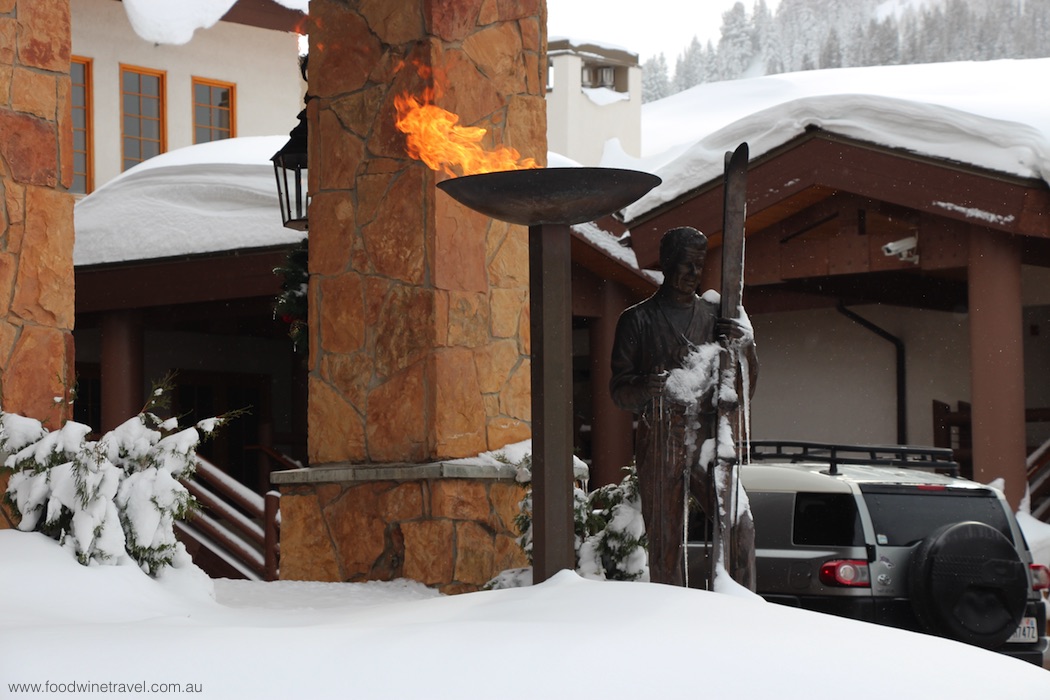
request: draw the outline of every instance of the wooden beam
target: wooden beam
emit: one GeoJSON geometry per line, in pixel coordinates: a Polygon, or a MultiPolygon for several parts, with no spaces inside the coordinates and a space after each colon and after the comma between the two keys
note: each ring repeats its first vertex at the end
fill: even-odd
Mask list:
{"type": "MultiPolygon", "coordinates": [[[[875,145],[820,131],[815,129],[752,161],[749,172],[747,231],[752,232],[769,227],[838,193],[867,198],[880,207],[902,207],[948,220],[980,224],[996,230],[1024,236],[1050,238],[1050,186],[1041,180],[1027,179],[875,145]]],[[[714,237],[720,232],[722,191],[719,177],[632,221],[627,222],[641,267],[654,266],[658,256],[658,241],[663,232],[676,226],[691,225],[714,237]]]]}
{"type": "Polygon", "coordinates": [[[234,251],[222,254],[161,260],[149,260],[80,268],[75,269],[75,309],[77,314],[108,310],[144,308],[167,305],[274,295],[279,294],[281,279],[272,271],[286,262],[288,248],[249,251],[234,251]]]}

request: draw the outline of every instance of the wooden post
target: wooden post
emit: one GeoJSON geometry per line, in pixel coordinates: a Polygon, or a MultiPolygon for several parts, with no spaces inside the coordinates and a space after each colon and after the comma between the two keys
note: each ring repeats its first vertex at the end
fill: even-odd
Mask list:
{"type": "Polygon", "coordinates": [[[145,403],[143,381],[143,327],[141,313],[135,310],[111,311],[103,317],[101,325],[101,423],[99,427],[103,432],[111,430],[138,413],[145,403]]]}
{"type": "Polygon", "coordinates": [[[534,225],[529,228],[531,359],[533,454],[532,474],[533,502],[533,583],[545,581],[560,569],[575,569],[573,510],[571,272],[570,231],[567,225],[534,225]]]}
{"type": "Polygon", "coordinates": [[[1017,507],[1025,491],[1026,479],[1026,440],[1020,246],[1015,238],[973,226],[970,238],[969,279],[969,315],[970,325],[973,459],[974,479],[984,484],[1001,476],[1005,481],[1005,492],[1012,507],[1017,507]]]}

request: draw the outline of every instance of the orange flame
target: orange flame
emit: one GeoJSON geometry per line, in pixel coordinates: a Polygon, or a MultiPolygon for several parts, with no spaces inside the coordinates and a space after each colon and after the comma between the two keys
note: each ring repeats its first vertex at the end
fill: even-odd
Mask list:
{"type": "Polygon", "coordinates": [[[510,170],[538,168],[537,162],[532,158],[522,158],[518,150],[507,147],[500,147],[488,152],[480,144],[488,130],[480,127],[467,127],[458,125],[459,116],[430,103],[432,91],[427,90],[422,100],[408,93],[395,97],[394,102],[397,112],[396,127],[406,135],[408,156],[422,161],[435,171],[442,171],[452,177],[510,170]],[[452,168],[458,168],[459,174],[452,168]]]}

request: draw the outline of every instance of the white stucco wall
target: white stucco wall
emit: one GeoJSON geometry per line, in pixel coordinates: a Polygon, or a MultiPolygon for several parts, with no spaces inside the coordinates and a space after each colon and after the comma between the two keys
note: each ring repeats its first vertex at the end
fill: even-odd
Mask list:
{"type": "Polygon", "coordinates": [[[641,70],[636,66],[628,68],[628,84],[627,99],[604,104],[595,103],[583,90],[581,83],[582,58],[578,55],[562,53],[550,56],[552,89],[547,91],[548,150],[560,154],[587,166],[599,166],[607,140],[618,138],[622,148],[630,156],[641,157],[641,70]]]}
{"type": "MultiPolygon", "coordinates": [[[[757,439],[792,439],[871,444],[893,444],[897,443],[895,346],[833,309],[752,316],[760,358],[760,376],[751,411],[753,436],[757,439]]],[[[850,309],[902,340],[905,347],[907,382],[907,439],[912,444],[932,444],[932,400],[955,403],[970,400],[968,323],[965,315],[885,306],[863,306],[850,309]]]]}
{"type": "Polygon", "coordinates": [[[224,22],[196,32],[192,41],[184,45],[155,45],[138,37],[132,29],[121,3],[110,0],[71,0],[72,34],[72,52],[74,56],[92,59],[93,105],[94,185],[96,189],[121,172],[120,153],[120,64],[166,71],[166,99],[167,151],[193,144],[191,83],[194,77],[235,83],[235,135],[240,136],[287,134],[296,124],[306,86],[299,75],[297,35],[224,22]]]}

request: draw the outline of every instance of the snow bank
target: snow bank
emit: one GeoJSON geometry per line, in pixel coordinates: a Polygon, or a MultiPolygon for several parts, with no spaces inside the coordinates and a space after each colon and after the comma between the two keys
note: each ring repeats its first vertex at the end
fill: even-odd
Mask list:
{"type": "MultiPolygon", "coordinates": [[[[241,583],[232,586],[237,608],[208,599],[201,580],[181,588],[165,579],[153,580],[134,567],[80,567],[50,539],[34,534],[0,530],[0,620],[0,688],[10,683],[142,681],[199,685],[203,696],[218,698],[469,698],[600,697],[610,700],[642,698],[748,697],[809,698],[824,688],[848,688],[852,700],[882,700],[887,697],[1050,698],[1050,674],[1034,666],[970,646],[933,637],[724,595],[655,584],[587,581],[567,571],[533,587],[420,599],[420,588],[402,584],[330,584],[324,602],[316,597],[325,585],[241,583]],[[874,682],[858,682],[858,663],[889,669],[874,682]],[[386,590],[387,600],[353,599],[373,585],[386,590]],[[280,664],[270,664],[276,650],[285,650],[280,664]]],[[[77,697],[103,697],[106,693],[82,693],[77,697]]]]}

